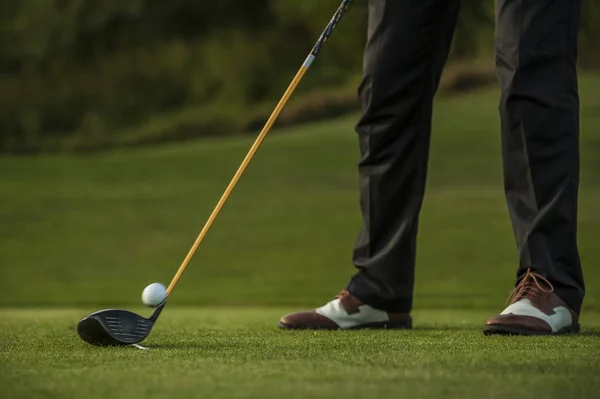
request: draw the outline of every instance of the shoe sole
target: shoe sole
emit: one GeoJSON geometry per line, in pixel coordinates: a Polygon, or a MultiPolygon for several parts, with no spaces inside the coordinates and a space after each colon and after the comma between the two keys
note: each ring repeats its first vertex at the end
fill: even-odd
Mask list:
{"type": "Polygon", "coordinates": [[[491,335],[510,335],[531,336],[548,335],[546,336],[554,335],[577,334],[580,332],[580,324],[572,324],[574,325],[567,326],[555,332],[539,332],[521,329],[507,326],[499,325],[492,325],[486,326],[483,330],[484,335],[490,336],[491,335]]]}
{"type": "Polygon", "coordinates": [[[337,330],[355,330],[374,329],[378,330],[403,329],[412,329],[412,318],[408,319],[400,320],[395,320],[384,322],[368,323],[355,326],[343,329],[341,328],[334,329],[317,327],[313,326],[295,325],[291,325],[279,322],[279,328],[286,330],[328,330],[332,331],[337,330]]]}

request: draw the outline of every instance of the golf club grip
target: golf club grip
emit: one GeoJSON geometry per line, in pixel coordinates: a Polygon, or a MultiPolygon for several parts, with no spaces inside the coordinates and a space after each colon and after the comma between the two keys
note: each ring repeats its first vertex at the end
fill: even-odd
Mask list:
{"type": "Polygon", "coordinates": [[[344,0],[325,29],[305,61],[297,73],[287,89],[244,159],[214,209],[190,250],[172,280],[167,290],[167,298],[175,287],[197,249],[203,240],[229,197],[255,154],[258,150],[264,139],[274,124],[293,93],[319,53],[323,45],[331,35],[333,31],[347,10],[352,0],[344,0]]]}
{"type": "Polygon", "coordinates": [[[338,8],[336,12],[313,48],[311,55],[316,58],[321,49],[323,44],[326,42],[333,32],[335,28],[346,12],[352,1],[353,0],[344,0],[338,8]]]}

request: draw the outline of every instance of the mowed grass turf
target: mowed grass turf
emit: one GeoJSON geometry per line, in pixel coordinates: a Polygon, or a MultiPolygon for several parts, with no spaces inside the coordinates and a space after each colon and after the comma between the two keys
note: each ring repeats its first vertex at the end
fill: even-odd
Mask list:
{"type": "Polygon", "coordinates": [[[597,398],[600,387],[600,319],[588,318],[588,331],[578,337],[483,337],[480,328],[488,313],[480,311],[420,311],[415,313],[420,327],[411,331],[322,332],[286,332],[275,329],[272,322],[285,310],[272,308],[232,309],[179,309],[166,309],[149,339],[145,341],[146,351],[133,348],[100,349],[86,345],[75,338],[74,321],[84,311],[38,310],[0,311],[2,348],[0,359],[3,368],[0,387],[7,398],[43,397],[64,398],[121,398],[144,397],[187,398],[331,398],[338,397],[441,398],[597,398]]]}
{"type": "Polygon", "coordinates": [[[538,338],[483,337],[480,330],[486,318],[501,310],[514,281],[517,257],[503,192],[496,88],[437,100],[427,193],[421,217],[415,302],[415,331],[284,333],[275,328],[280,316],[289,311],[313,307],[331,299],[346,283],[353,271],[350,253],[360,225],[356,169],[358,149],[353,127],[357,116],[271,132],[175,290],[163,315],[147,343],[149,350],[91,348],[78,339],[74,328],[79,318],[102,307],[139,307],[141,290],[151,281],[169,282],[251,144],[254,136],[94,154],[0,158],[0,397],[130,397],[134,395],[182,397],[367,397],[596,397],[599,390],[600,310],[600,253],[597,238],[600,227],[600,77],[589,75],[582,77],[582,158],[579,243],[587,284],[581,336],[538,338]]]}

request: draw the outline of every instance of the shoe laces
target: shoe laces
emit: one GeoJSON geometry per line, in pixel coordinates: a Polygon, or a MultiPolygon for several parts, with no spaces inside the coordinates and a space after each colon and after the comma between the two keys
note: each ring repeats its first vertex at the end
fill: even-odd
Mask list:
{"type": "Polygon", "coordinates": [[[519,283],[512,291],[506,302],[507,305],[515,302],[523,298],[533,299],[534,300],[541,297],[546,296],[553,292],[554,288],[550,281],[539,273],[535,272],[528,268],[526,274],[519,283]]]}
{"type": "Polygon", "coordinates": [[[335,296],[335,299],[342,299],[350,295],[349,291],[345,290],[342,290],[340,293],[335,296]]]}

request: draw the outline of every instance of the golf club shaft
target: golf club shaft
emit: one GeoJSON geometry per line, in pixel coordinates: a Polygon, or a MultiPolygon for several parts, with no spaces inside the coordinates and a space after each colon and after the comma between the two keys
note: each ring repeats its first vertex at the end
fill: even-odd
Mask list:
{"type": "Polygon", "coordinates": [[[171,293],[200,244],[203,240],[244,172],[266,136],[276,121],[291,96],[319,53],[323,45],[331,35],[333,31],[347,10],[352,0],[344,0],[325,29],[305,61],[295,76],[252,146],[220,199],[174,277],[167,289],[167,297],[171,293]]]}

